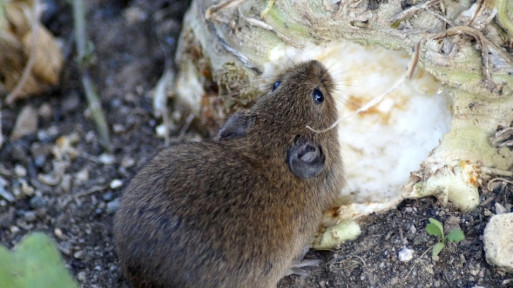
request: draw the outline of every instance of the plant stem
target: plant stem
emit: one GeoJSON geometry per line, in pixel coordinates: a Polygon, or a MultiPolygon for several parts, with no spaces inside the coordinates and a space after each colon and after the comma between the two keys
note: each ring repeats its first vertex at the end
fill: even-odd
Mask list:
{"type": "Polygon", "coordinates": [[[83,0],[73,0],[73,7],[75,38],[77,53],[77,58],[82,76],[82,82],[88,102],[89,108],[99,134],[100,139],[100,143],[104,148],[110,152],[112,148],[109,133],[107,122],[102,109],[100,101],[94,87],[93,82],[90,77],[88,72],[86,60],[86,49],[87,39],[85,17],[85,6],[83,0]]]}

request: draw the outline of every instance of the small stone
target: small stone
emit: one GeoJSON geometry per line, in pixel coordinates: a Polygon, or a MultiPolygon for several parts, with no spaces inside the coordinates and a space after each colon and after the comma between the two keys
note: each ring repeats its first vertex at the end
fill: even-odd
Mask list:
{"type": "Polygon", "coordinates": [[[37,136],[38,140],[44,143],[47,143],[51,141],[52,140],[52,136],[47,133],[48,132],[44,130],[40,130],[37,132],[37,136]]]}
{"type": "Polygon", "coordinates": [[[18,177],[26,177],[27,173],[27,172],[26,168],[19,164],[16,164],[14,168],[15,175],[18,177]]]}
{"type": "Polygon", "coordinates": [[[20,180],[21,186],[21,191],[25,196],[29,196],[30,197],[34,195],[34,188],[29,185],[24,179],[22,179],[20,180]]]}
{"type": "Polygon", "coordinates": [[[37,112],[32,106],[29,105],[24,107],[18,115],[14,128],[11,134],[11,140],[16,140],[28,135],[35,133],[37,130],[38,123],[38,119],[37,112]]]}
{"type": "Polygon", "coordinates": [[[6,184],[10,183],[4,178],[0,176],[0,187],[4,187],[8,185],[6,184]]]}
{"type": "Polygon", "coordinates": [[[110,165],[114,163],[115,161],[115,157],[113,155],[104,153],[100,155],[98,159],[99,159],[100,162],[106,165],[110,165]]]}
{"type": "Polygon", "coordinates": [[[409,231],[407,232],[413,235],[415,235],[417,231],[416,227],[414,226],[416,225],[411,225],[409,231]]]}
{"type": "Polygon", "coordinates": [[[15,197],[2,186],[0,184],[0,196],[2,197],[9,202],[11,202],[11,203],[15,201],[15,197]]]}
{"type": "Polygon", "coordinates": [[[30,222],[28,223],[34,222],[37,218],[37,217],[34,211],[27,211],[24,213],[24,217],[25,221],[30,222]]]}
{"type": "Polygon", "coordinates": [[[499,203],[496,202],[495,204],[495,208],[496,214],[500,214],[507,213],[508,211],[504,206],[499,203]]]}
{"type": "Polygon", "coordinates": [[[121,166],[127,168],[133,167],[135,164],[135,160],[132,158],[125,156],[122,160],[121,162],[121,166]]]}
{"type": "Polygon", "coordinates": [[[138,23],[143,21],[147,19],[148,17],[148,13],[144,10],[138,7],[131,6],[123,10],[123,17],[126,22],[130,25],[138,23]]]}
{"type": "Polygon", "coordinates": [[[113,132],[116,134],[120,134],[126,131],[126,129],[123,125],[119,124],[114,124],[113,127],[113,132]]]}
{"type": "Polygon", "coordinates": [[[108,192],[104,194],[102,198],[103,198],[103,200],[107,201],[111,201],[113,199],[114,195],[111,191],[108,191],[108,192]]]}
{"type": "Polygon", "coordinates": [[[76,174],[74,178],[75,182],[75,185],[80,185],[84,183],[89,180],[89,170],[86,168],[84,168],[77,173],[76,174]]]}
{"type": "Polygon", "coordinates": [[[64,234],[60,228],[55,228],[54,230],[54,234],[57,235],[55,236],[62,240],[66,240],[67,238],[64,234]]]}
{"type": "Polygon", "coordinates": [[[101,266],[99,265],[97,265],[97,267],[96,265],[94,269],[97,271],[102,271],[103,270],[101,266]]]}
{"type": "Polygon", "coordinates": [[[120,203],[119,199],[116,199],[112,201],[107,203],[106,210],[107,213],[112,214],[116,212],[118,210],[120,203]]]}
{"type": "Polygon", "coordinates": [[[17,185],[15,186],[13,186],[11,190],[12,191],[12,195],[17,199],[21,199],[23,195],[22,194],[21,188],[17,185]]]}
{"type": "Polygon", "coordinates": [[[513,272],[513,241],[510,240],[513,239],[513,213],[504,213],[491,217],[485,229],[483,235],[484,247],[487,263],[498,266],[506,270],[513,272]]]}
{"type": "Polygon", "coordinates": [[[20,233],[20,229],[16,226],[11,226],[10,228],[10,232],[14,234],[18,233],[19,231],[20,233]]]}
{"type": "Polygon", "coordinates": [[[115,179],[111,181],[110,186],[111,189],[116,189],[122,187],[123,183],[123,181],[119,179],[115,179]]]}
{"type": "Polygon", "coordinates": [[[82,259],[84,254],[85,253],[81,250],[77,251],[73,254],[74,259],[75,258],[78,259],[82,259]]]}
{"type": "Polygon", "coordinates": [[[43,119],[48,120],[52,117],[52,107],[48,103],[44,103],[39,107],[38,112],[38,113],[43,119]]]}
{"type": "Polygon", "coordinates": [[[85,283],[87,279],[86,278],[86,273],[83,271],[82,271],[77,274],[77,278],[80,282],[85,283]]]}
{"type": "Polygon", "coordinates": [[[47,201],[43,198],[36,195],[37,196],[34,196],[30,199],[29,204],[31,208],[36,209],[42,208],[46,207],[47,203],[47,201]]]}
{"type": "Polygon", "coordinates": [[[157,136],[161,138],[165,137],[167,130],[166,126],[163,124],[158,125],[155,129],[156,129],[156,132],[157,136]]]}
{"type": "Polygon", "coordinates": [[[48,174],[38,174],[37,176],[37,180],[38,180],[44,184],[50,186],[54,186],[58,185],[61,181],[62,178],[61,177],[62,175],[57,174],[59,173],[50,173],[48,174]]]}
{"type": "Polygon", "coordinates": [[[406,247],[405,247],[398,252],[398,257],[399,261],[406,262],[410,261],[413,257],[413,250],[406,247]]]}

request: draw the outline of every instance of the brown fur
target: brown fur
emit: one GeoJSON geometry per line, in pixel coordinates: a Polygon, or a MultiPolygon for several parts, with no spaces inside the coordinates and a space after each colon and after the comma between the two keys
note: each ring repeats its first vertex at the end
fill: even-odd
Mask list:
{"type": "Polygon", "coordinates": [[[334,86],[328,71],[318,61],[309,61],[288,69],[277,78],[282,81],[277,89],[262,96],[251,109],[242,114],[247,125],[242,135],[195,143],[178,144],[162,151],[144,168],[133,179],[123,195],[120,208],[115,217],[114,231],[117,241],[117,251],[125,274],[135,287],[276,287],[277,283],[291,267],[293,261],[302,257],[304,249],[310,242],[320,222],[322,211],[329,207],[342,186],[342,164],[336,130],[316,134],[304,127],[308,125],[316,129],[323,129],[336,121],[337,113],[332,95],[334,86]],[[298,178],[291,171],[287,163],[287,153],[297,135],[308,138],[320,146],[325,157],[325,166],[318,176],[305,179],[298,178]],[[312,90],[318,86],[325,96],[324,103],[318,104],[312,100],[312,90]]]}

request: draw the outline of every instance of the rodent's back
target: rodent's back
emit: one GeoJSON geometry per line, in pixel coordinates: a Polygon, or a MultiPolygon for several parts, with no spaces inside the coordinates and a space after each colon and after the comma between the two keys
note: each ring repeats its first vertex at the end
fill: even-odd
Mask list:
{"type": "Polygon", "coordinates": [[[227,151],[226,147],[214,142],[201,142],[176,145],[163,151],[134,178],[124,194],[115,222],[115,234],[118,244],[118,254],[127,274],[136,283],[158,279],[165,282],[150,284],[168,287],[237,287],[270,287],[277,283],[265,283],[263,279],[280,279],[292,263],[283,263],[282,257],[292,253],[294,237],[298,237],[298,227],[291,225],[281,226],[279,222],[292,223],[295,216],[279,199],[287,199],[286,190],[275,188],[244,159],[227,151]],[[246,282],[254,279],[260,279],[260,283],[246,282]],[[292,243],[284,247],[283,243],[292,243]]]}

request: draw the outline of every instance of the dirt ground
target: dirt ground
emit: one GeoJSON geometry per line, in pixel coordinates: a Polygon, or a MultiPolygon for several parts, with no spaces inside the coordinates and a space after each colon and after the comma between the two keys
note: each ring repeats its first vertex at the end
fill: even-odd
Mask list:
{"type": "MultiPolygon", "coordinates": [[[[11,135],[18,113],[29,104],[37,110],[38,130],[18,140],[7,140],[0,150],[0,183],[16,197],[12,202],[0,197],[0,242],[10,248],[14,247],[23,236],[33,231],[43,231],[55,239],[68,267],[82,287],[128,287],[120,270],[114,247],[112,228],[113,215],[123,188],[135,173],[164,146],[164,141],[156,135],[155,128],[161,121],[153,116],[151,92],[166,65],[171,64],[183,14],[187,7],[187,1],[101,0],[86,1],[88,6],[88,30],[95,49],[95,58],[91,73],[96,83],[111,130],[114,149],[112,154],[106,154],[99,144],[81,87],[73,53],[69,53],[72,41],[72,27],[71,8],[67,1],[47,0],[48,8],[43,16],[44,24],[67,46],[66,61],[60,86],[49,93],[2,108],[2,134],[11,135]],[[118,185],[114,180],[122,180],[123,186],[118,185]]],[[[488,220],[496,211],[496,203],[506,206],[513,203],[513,187],[498,183],[492,191],[481,190],[481,205],[472,212],[462,213],[451,207],[443,207],[433,198],[405,201],[389,212],[360,219],[362,234],[357,240],[343,244],[339,250],[310,252],[306,257],[320,259],[321,265],[310,269],[307,276],[288,276],[280,282],[279,287],[513,287],[513,276],[487,264],[483,249],[482,234],[488,220]],[[430,249],[436,242],[436,238],[427,234],[424,228],[430,216],[444,223],[446,230],[461,228],[467,238],[458,244],[450,244],[441,253],[438,259],[432,259],[430,249]],[[409,261],[401,262],[397,254],[404,248],[412,249],[414,257],[409,261]]],[[[183,131],[188,112],[178,108],[174,113],[173,141],[201,137],[191,129],[183,131]]]]}

